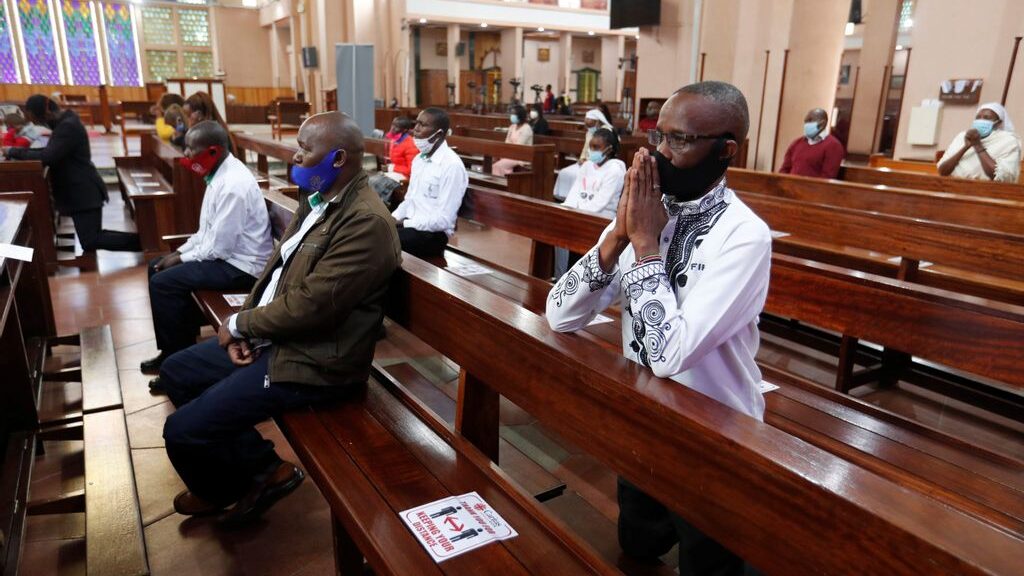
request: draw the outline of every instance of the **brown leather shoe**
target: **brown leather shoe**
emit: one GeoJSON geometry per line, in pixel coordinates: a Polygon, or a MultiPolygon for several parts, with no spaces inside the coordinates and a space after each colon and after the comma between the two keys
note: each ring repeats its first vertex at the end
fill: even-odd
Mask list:
{"type": "Polygon", "coordinates": [[[251,522],[257,519],[275,503],[297,489],[304,479],[305,475],[297,466],[288,462],[281,462],[264,480],[254,484],[253,488],[226,513],[218,519],[219,524],[226,528],[235,528],[251,522]]]}
{"type": "Polygon", "coordinates": [[[179,514],[191,516],[206,516],[215,514],[223,510],[225,506],[219,506],[207,502],[196,496],[186,489],[175,497],[173,502],[174,510],[179,514]]]}

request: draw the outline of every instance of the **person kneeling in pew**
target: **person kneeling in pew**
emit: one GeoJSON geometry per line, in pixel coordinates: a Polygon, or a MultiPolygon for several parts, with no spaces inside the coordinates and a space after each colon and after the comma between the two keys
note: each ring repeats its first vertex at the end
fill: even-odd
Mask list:
{"type": "Polygon", "coordinates": [[[468,176],[462,161],[446,142],[446,136],[450,127],[450,119],[447,113],[439,108],[427,108],[418,115],[413,132],[414,143],[421,153],[413,160],[410,180],[404,200],[393,213],[398,229],[402,250],[421,258],[428,258],[442,255],[450,237],[454,234],[458,214],[468,183],[468,176]]]}
{"type": "MultiPolygon", "coordinates": [[[[209,289],[237,292],[250,290],[273,249],[269,218],[261,190],[251,171],[228,151],[230,141],[227,131],[215,121],[203,121],[192,127],[186,134],[183,164],[207,181],[207,186],[201,208],[198,230],[176,251],[152,261],[149,266],[149,288],[154,329],[159,355],[141,363],[141,372],[149,374],[158,373],[162,362],[169,356],[194,344],[200,328],[206,322],[191,297],[194,290],[209,289]]],[[[162,381],[157,376],[148,385],[154,393],[162,390],[162,381]]]]}
{"type": "Polygon", "coordinates": [[[285,410],[342,399],[362,389],[368,380],[377,335],[382,325],[384,300],[388,284],[401,259],[398,235],[388,210],[369,186],[362,165],[364,146],[360,127],[349,117],[337,111],[310,116],[299,129],[291,179],[302,189],[298,210],[244,305],[221,326],[218,336],[168,357],[159,374],[176,411],[167,418],[163,432],[168,456],[187,488],[173,500],[176,512],[187,515],[213,515],[233,506],[219,518],[221,525],[233,527],[255,519],[272,504],[296,489],[305,476],[297,466],[282,460],[254,426],[285,410]]]}
{"type": "MultiPolygon", "coordinates": [[[[569,332],[583,329],[602,311],[621,299],[624,356],[652,369],[656,376],[672,379],[752,417],[763,420],[765,405],[759,386],[761,375],[754,358],[760,341],[756,322],[767,297],[771,252],[770,229],[727,186],[724,174],[749,129],[747,102],[736,87],[722,82],[703,82],[682,87],[664,105],[650,143],[657,148],[653,154],[642,148],[633,159],[614,221],[606,228],[598,244],[579,260],[551,289],[546,308],[547,319],[555,331],[569,332]]],[[[744,562],[621,477],[618,486],[620,544],[626,553],[652,562],[678,542],[680,574],[743,574],[744,562]]]]}

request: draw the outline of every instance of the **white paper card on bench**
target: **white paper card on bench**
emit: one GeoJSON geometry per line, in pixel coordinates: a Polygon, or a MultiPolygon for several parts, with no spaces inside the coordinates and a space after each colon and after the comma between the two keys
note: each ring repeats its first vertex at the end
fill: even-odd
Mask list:
{"type": "Polygon", "coordinates": [[[600,324],[613,322],[613,318],[607,316],[599,313],[588,325],[589,326],[600,324]]]}
{"type": "Polygon", "coordinates": [[[477,275],[492,274],[492,270],[486,267],[473,263],[465,263],[447,267],[446,270],[461,276],[468,276],[477,275]]]}
{"type": "Polygon", "coordinates": [[[770,383],[766,381],[762,380],[759,385],[760,393],[765,394],[781,388],[778,386],[770,383]]]}
{"type": "Polygon", "coordinates": [[[244,294],[224,294],[223,296],[228,305],[235,308],[240,308],[244,303],[248,295],[243,293],[244,294]]]}
{"type": "Polygon", "coordinates": [[[137,182],[136,184],[140,187],[146,188],[153,187],[159,187],[162,185],[158,182],[137,182]]]}
{"type": "Polygon", "coordinates": [[[154,176],[150,173],[146,172],[130,172],[130,176],[133,178],[151,178],[154,176]]]}
{"type": "Polygon", "coordinates": [[[450,497],[401,512],[400,517],[436,562],[441,562],[480,547],[492,541],[508,539],[518,535],[475,491],[464,495],[450,497]]]}
{"type": "Polygon", "coordinates": [[[28,262],[32,261],[34,249],[13,244],[0,243],[0,257],[14,259],[28,262]]]}

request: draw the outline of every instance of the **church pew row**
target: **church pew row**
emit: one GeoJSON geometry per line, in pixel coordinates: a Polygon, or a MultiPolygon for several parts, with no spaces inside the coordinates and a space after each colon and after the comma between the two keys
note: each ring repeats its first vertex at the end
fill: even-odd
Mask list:
{"type": "Polygon", "coordinates": [[[178,163],[183,154],[153,133],[141,134],[141,152],[139,157],[114,157],[121,193],[135,220],[146,258],[167,252],[169,246],[161,239],[165,236],[193,231],[197,227],[206,185],[203,179],[178,163]]]}
{"type": "Polygon", "coordinates": [[[782,174],[732,168],[728,172],[728,183],[734,189],[812,203],[829,205],[920,219],[1016,234],[1024,232],[1024,198],[1016,201],[894,187],[854,183],[840,180],[827,180],[782,174]]]}
{"type": "MultiPolygon", "coordinates": [[[[30,263],[8,259],[0,261],[0,370],[5,375],[0,388],[0,441],[5,445],[0,483],[0,574],[17,574],[26,515],[87,512],[86,539],[86,574],[148,574],[139,509],[124,418],[113,344],[108,326],[87,328],[77,335],[54,336],[52,308],[48,306],[50,299],[45,260],[38,256],[30,263]],[[52,439],[84,439],[85,491],[66,493],[47,501],[32,500],[27,488],[37,447],[52,439]],[[39,411],[44,404],[64,404],[48,397],[64,392],[64,382],[81,382],[81,409],[51,415],[39,411]],[[44,364],[54,346],[79,346],[79,358],[70,368],[46,372],[44,364]]],[[[34,192],[0,194],[0,242],[32,247],[47,239],[32,224],[30,203],[38,201],[34,192]]]]}
{"type": "MultiPolygon", "coordinates": [[[[894,159],[882,154],[871,154],[868,160],[868,167],[877,169],[880,168],[933,175],[938,175],[938,163],[943,155],[943,152],[938,152],[935,161],[927,160],[894,159]]],[[[1017,184],[1024,184],[1024,170],[1022,170],[1017,184]]],[[[1024,168],[1024,161],[1021,161],[1021,168],[1024,168]]]]}
{"type": "Polygon", "coordinates": [[[41,161],[2,161],[0,165],[0,192],[30,191],[34,197],[30,205],[31,213],[31,225],[38,233],[40,240],[36,248],[45,264],[48,273],[53,273],[57,267],[57,255],[54,225],[54,213],[51,203],[49,186],[41,161]]]}
{"type": "MultiPolygon", "coordinates": [[[[448,110],[448,112],[452,127],[460,126],[490,130],[497,128],[507,128],[509,124],[509,118],[507,114],[476,114],[459,111],[448,110]]],[[[395,117],[402,115],[415,119],[421,110],[420,108],[383,109],[378,107],[375,111],[375,127],[382,130],[387,131],[395,117]]],[[[548,123],[552,130],[567,135],[586,132],[586,128],[582,120],[568,120],[549,118],[548,123]]]]}
{"type": "Polygon", "coordinates": [[[844,165],[840,173],[840,179],[850,182],[905,188],[1018,201],[1024,201],[1024,188],[1021,184],[971,180],[881,168],[872,168],[860,166],[844,165]]]}
{"type": "MultiPolygon", "coordinates": [[[[846,459],[858,461],[860,465],[873,470],[901,485],[910,487],[999,525],[1018,532],[1021,513],[1014,501],[1019,498],[1019,484],[1011,488],[989,480],[988,475],[1010,484],[1022,466],[1016,462],[1016,468],[1009,471],[984,459],[972,463],[975,469],[984,469],[988,476],[978,477],[962,473],[965,455],[959,454],[955,465],[928,454],[918,454],[922,447],[930,444],[939,453],[951,451],[949,447],[926,434],[914,434],[902,428],[890,433],[900,438],[896,440],[880,438],[877,429],[886,427],[886,421],[872,423],[873,430],[851,425],[831,411],[818,410],[809,417],[803,403],[794,401],[788,406],[774,410],[769,418],[784,423],[794,418],[801,418],[799,426],[814,425],[814,434],[804,431],[805,439],[843,454],[846,459]],[[857,442],[879,445],[882,456],[859,451],[856,446],[857,442]],[[934,469],[942,482],[950,482],[952,486],[939,485],[924,479],[934,469]],[[1006,510],[1006,515],[992,510],[1006,510]]],[[[542,309],[548,285],[537,279],[515,279],[496,289],[498,281],[492,278],[486,288],[507,297],[514,295],[516,282],[541,283],[540,290],[527,291],[533,294],[532,307],[542,309]]],[[[618,356],[618,330],[601,330],[605,349],[610,354],[618,356]]],[[[864,415],[855,413],[852,417],[847,413],[842,417],[864,420],[864,415]]],[[[799,389],[786,387],[788,395],[801,393],[799,389]]],[[[447,259],[460,257],[450,252],[447,259]]],[[[818,396],[813,401],[822,402],[818,396]]]]}
{"type": "MultiPolygon", "coordinates": [[[[534,135],[534,144],[538,145],[549,144],[553,145],[558,158],[555,168],[560,168],[575,162],[582,150],[585,134],[581,132],[572,136],[534,135]]],[[[505,132],[489,129],[475,128],[452,125],[454,135],[490,140],[504,141],[505,132]]],[[[633,156],[640,147],[647,145],[647,137],[622,136],[620,150],[618,158],[628,163],[632,162],[633,156]]]]}

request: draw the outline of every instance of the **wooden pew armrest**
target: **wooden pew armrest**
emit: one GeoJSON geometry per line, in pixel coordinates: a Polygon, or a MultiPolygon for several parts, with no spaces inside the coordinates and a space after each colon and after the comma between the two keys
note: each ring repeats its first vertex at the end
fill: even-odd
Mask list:
{"type": "Polygon", "coordinates": [[[194,234],[190,233],[184,234],[171,234],[162,236],[162,240],[167,244],[173,252],[177,250],[194,234]]]}

